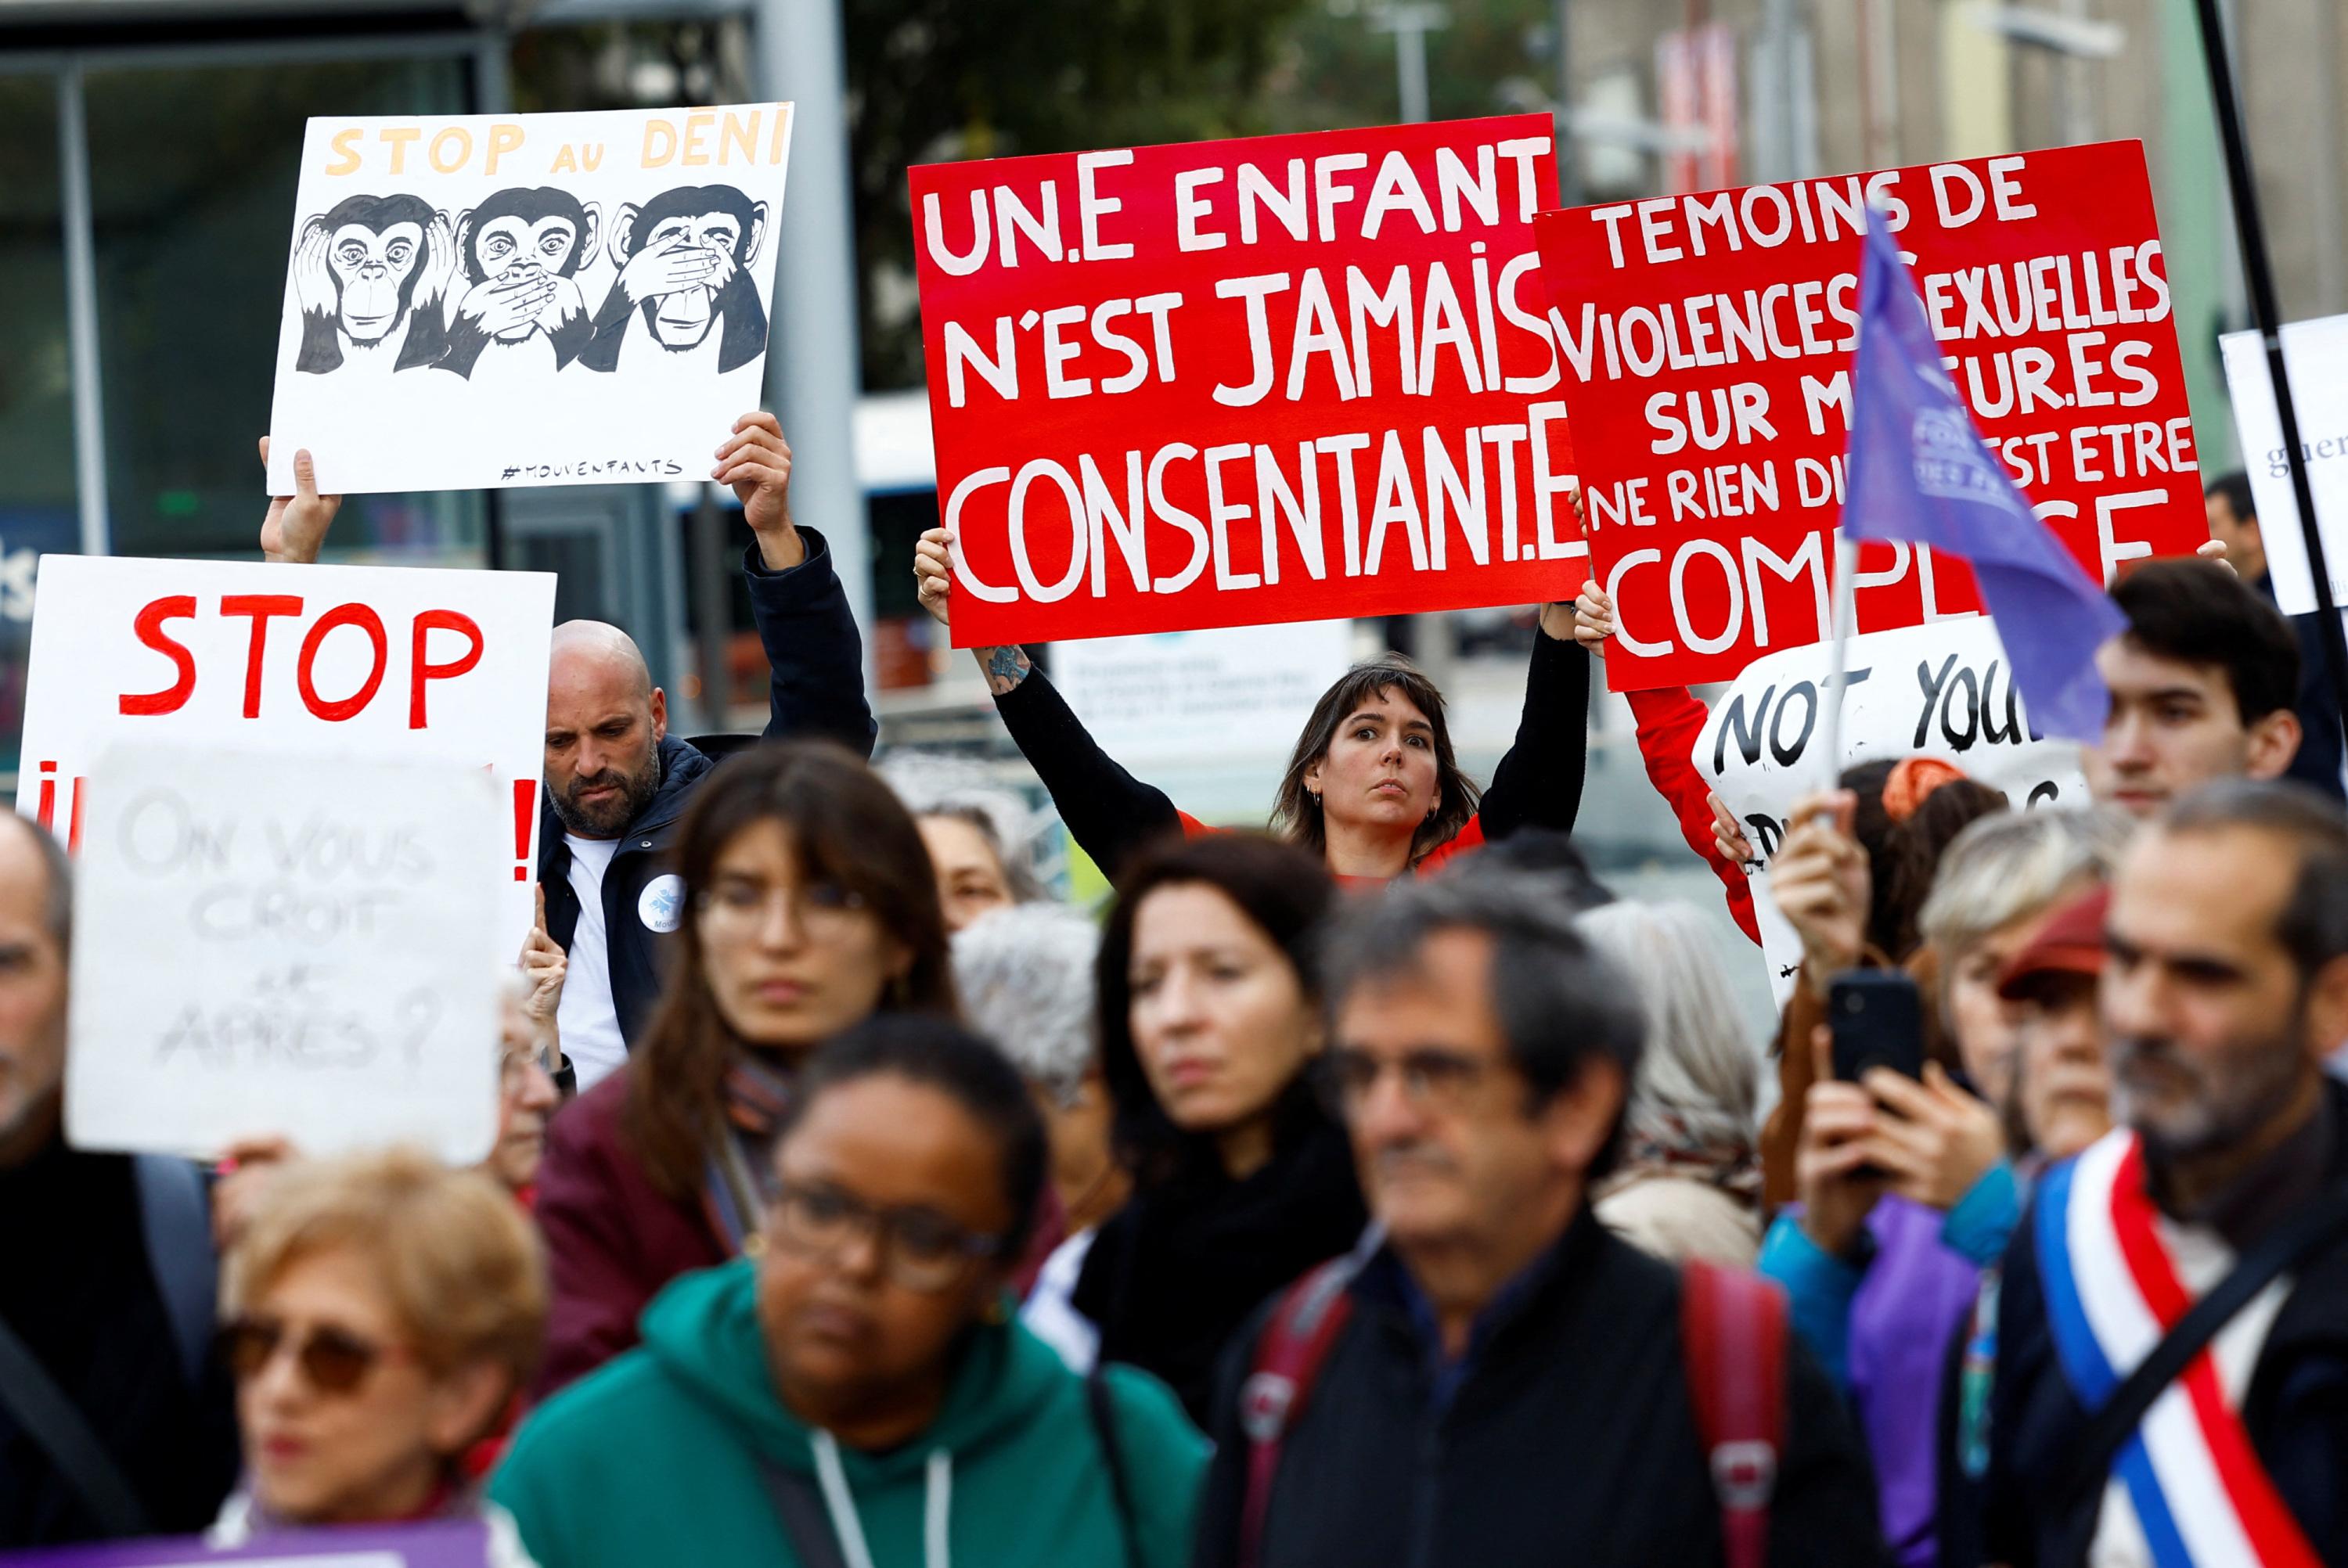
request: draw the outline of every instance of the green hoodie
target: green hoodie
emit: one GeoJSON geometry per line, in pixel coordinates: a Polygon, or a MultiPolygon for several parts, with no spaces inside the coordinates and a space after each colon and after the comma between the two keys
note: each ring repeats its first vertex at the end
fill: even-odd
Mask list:
{"type": "MultiPolygon", "coordinates": [[[[544,1568],[645,1568],[680,1563],[701,1568],[804,1568],[786,1536],[759,1460],[816,1479],[815,1431],[782,1406],[772,1389],[756,1309],[753,1265],[743,1259],[675,1281],[644,1313],[642,1344],[540,1407],[522,1426],[490,1484],[491,1496],[513,1513],[530,1552],[544,1568]]],[[[1025,1329],[1014,1324],[977,1329],[932,1430],[885,1455],[837,1450],[874,1568],[1117,1568],[1126,1563],[1125,1535],[1084,1382],[1025,1329]],[[942,1559],[930,1553],[925,1516],[942,1502],[948,1522],[942,1559]]],[[[1104,1374],[1134,1512],[1142,1568],[1174,1568],[1187,1561],[1207,1447],[1167,1388],[1145,1373],[1117,1366],[1104,1374]]]]}

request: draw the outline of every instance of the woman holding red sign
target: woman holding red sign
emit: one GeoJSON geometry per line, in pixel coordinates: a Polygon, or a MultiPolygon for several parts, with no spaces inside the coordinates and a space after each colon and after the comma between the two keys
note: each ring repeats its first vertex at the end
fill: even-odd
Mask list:
{"type": "MultiPolygon", "coordinates": [[[[1279,787],[1271,825],[1272,832],[1319,854],[1338,881],[1380,883],[1424,869],[1527,826],[1570,834],[1578,815],[1584,778],[1590,683],[1589,654],[1575,640],[1573,605],[1561,601],[1542,606],[1519,729],[1487,790],[1480,791],[1456,760],[1440,691],[1407,660],[1390,654],[1348,671],[1315,703],[1279,787]]],[[[1007,728],[1045,784],[1073,838],[1114,881],[1138,850],[1167,833],[1208,831],[1159,790],[1138,780],[1100,749],[1048,680],[1016,645],[973,649],[1007,728]]],[[[942,625],[950,624],[952,572],[948,530],[927,531],[917,547],[915,571],[921,602],[942,625]]]]}

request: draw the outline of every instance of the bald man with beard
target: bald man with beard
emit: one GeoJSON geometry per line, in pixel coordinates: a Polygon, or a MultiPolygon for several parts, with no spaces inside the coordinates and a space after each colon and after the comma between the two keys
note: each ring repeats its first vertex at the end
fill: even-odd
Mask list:
{"type": "MultiPolygon", "coordinates": [[[[623,1064],[658,994],[660,939],[676,928],[683,914],[682,882],[664,868],[665,849],[692,791],[715,763],[669,730],[665,693],[653,683],[644,654],[623,630],[602,621],[572,620],[554,629],[550,663],[539,876],[549,937],[569,955],[557,1024],[582,1091],[623,1064]]],[[[878,730],[864,694],[860,638],[823,536],[795,525],[788,496],[793,456],[774,415],[746,414],[718,447],[711,478],[734,489],[756,538],[744,559],[752,606],[771,672],[768,737],[817,736],[839,740],[869,757],[878,730]]],[[[295,459],[297,495],[273,500],[261,536],[269,560],[314,561],[341,497],[317,495],[312,466],[304,453],[295,459]]]]}

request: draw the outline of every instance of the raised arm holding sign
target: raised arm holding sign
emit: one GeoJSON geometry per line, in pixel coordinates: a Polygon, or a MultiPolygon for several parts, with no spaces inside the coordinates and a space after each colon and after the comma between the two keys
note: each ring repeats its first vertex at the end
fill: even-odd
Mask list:
{"type": "MultiPolygon", "coordinates": [[[[1570,833],[1578,815],[1587,760],[1588,657],[1574,637],[1572,606],[1552,603],[1542,610],[1518,737],[1481,795],[1453,758],[1440,692],[1406,661],[1395,657],[1355,667],[1322,695],[1298,740],[1274,804],[1273,829],[1319,852],[1339,877],[1388,880],[1528,825],[1570,833]]],[[[1096,743],[1048,680],[1015,644],[974,650],[1012,736],[1044,781],[1076,843],[1114,879],[1138,849],[1166,834],[1205,830],[1159,790],[1134,778],[1096,743]]],[[[953,588],[952,537],[942,528],[925,535],[916,551],[916,575],[922,605],[948,627],[963,602],[953,588]]]]}
{"type": "MultiPolygon", "coordinates": [[[[634,642],[615,625],[575,620],[554,630],[542,693],[531,701],[522,733],[542,735],[543,796],[526,819],[534,824],[541,908],[533,919],[518,899],[511,931],[533,927],[572,963],[561,993],[561,1031],[581,1089],[591,1087],[622,1064],[659,990],[659,947],[681,918],[663,856],[688,795],[712,766],[710,759],[668,728],[668,705],[634,642]]],[[[868,754],[877,733],[862,684],[860,639],[822,534],[798,526],[788,499],[795,457],[774,415],[760,411],[739,415],[710,454],[709,480],[733,489],[754,538],[742,564],[770,674],[768,737],[823,735],[868,754]]],[[[262,528],[263,551],[271,560],[314,561],[341,500],[317,493],[314,470],[296,455],[294,494],[273,498],[262,528]]]]}

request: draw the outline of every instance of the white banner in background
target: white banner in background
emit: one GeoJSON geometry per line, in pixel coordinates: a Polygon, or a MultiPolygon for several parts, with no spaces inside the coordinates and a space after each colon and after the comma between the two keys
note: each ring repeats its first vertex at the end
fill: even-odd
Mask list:
{"type": "MultiPolygon", "coordinates": [[[[1831,773],[1869,761],[1925,753],[1949,761],[1976,780],[2003,791],[2015,807],[2089,804],[2075,743],[2032,738],[2024,708],[1992,620],[1972,617],[1859,635],[1847,647],[1840,756],[1831,773]]],[[[1827,785],[1828,772],[1814,750],[1824,743],[1832,644],[1821,642],[1766,656],[1747,667],[1715,703],[1691,759],[1741,822],[1760,862],[1752,887],[1774,990],[1782,1006],[1800,961],[1800,942],[1768,895],[1766,866],[1779,847],[1796,801],[1827,785]]]]}
{"type": "Polygon", "coordinates": [[[1112,755],[1130,764],[1183,764],[1205,760],[1271,757],[1284,764],[1317,699],[1351,663],[1352,620],[1328,620],[1057,642],[1051,646],[1051,678],[1096,740],[1112,755]]]}
{"type": "MultiPolygon", "coordinates": [[[[2247,331],[2223,334],[2220,343],[2242,457],[2252,488],[2271,581],[2279,608],[2286,614],[2313,613],[2318,607],[2261,333],[2247,331]]],[[[2348,606],[2348,315],[2285,324],[2281,342],[2335,605],[2348,606]]]]}

